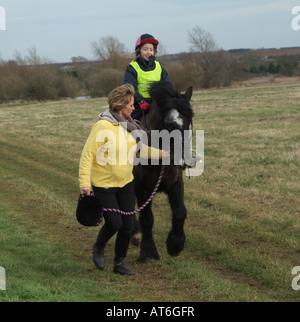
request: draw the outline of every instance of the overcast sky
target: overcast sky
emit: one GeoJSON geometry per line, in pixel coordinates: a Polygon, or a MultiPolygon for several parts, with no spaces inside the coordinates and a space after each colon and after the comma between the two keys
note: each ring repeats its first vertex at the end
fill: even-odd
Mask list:
{"type": "Polygon", "coordinates": [[[22,56],[27,56],[27,49],[35,46],[39,55],[55,62],[68,62],[74,56],[83,56],[89,59],[94,59],[91,47],[92,42],[106,36],[112,36],[118,38],[126,47],[129,51],[133,51],[136,39],[143,33],[149,33],[156,37],[163,45],[165,52],[171,54],[189,51],[190,47],[187,34],[196,25],[213,34],[218,45],[224,49],[247,48],[274,48],[300,46],[300,31],[293,30],[291,24],[293,19],[292,10],[295,6],[300,6],[300,0],[149,0],[46,0],[0,0],[0,6],[6,9],[6,31],[0,30],[0,57],[5,60],[13,59],[16,51],[20,52],[22,56]]]}

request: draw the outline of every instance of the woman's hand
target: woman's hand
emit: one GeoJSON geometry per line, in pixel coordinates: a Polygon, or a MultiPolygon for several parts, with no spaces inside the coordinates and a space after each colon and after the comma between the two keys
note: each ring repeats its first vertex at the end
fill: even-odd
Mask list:
{"type": "Polygon", "coordinates": [[[84,188],[80,188],[80,194],[90,196],[92,192],[92,188],[90,187],[82,187],[84,188]]]}
{"type": "Polygon", "coordinates": [[[163,159],[165,159],[169,157],[170,155],[170,151],[163,151],[162,158],[163,159]]]}
{"type": "Polygon", "coordinates": [[[164,150],[162,154],[162,158],[163,164],[168,165],[170,165],[170,153],[171,152],[167,151],[164,150]]]}

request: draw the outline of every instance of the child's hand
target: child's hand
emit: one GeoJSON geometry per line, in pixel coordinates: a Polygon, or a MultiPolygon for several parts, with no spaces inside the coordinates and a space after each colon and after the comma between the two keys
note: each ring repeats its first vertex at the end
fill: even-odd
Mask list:
{"type": "Polygon", "coordinates": [[[149,104],[144,100],[140,100],[138,103],[141,109],[142,110],[146,112],[147,111],[150,109],[150,104],[149,104]]]}

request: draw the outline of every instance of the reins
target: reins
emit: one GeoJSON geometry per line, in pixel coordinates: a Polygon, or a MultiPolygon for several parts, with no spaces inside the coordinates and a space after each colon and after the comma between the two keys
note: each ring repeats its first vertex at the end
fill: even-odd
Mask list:
{"type": "Polygon", "coordinates": [[[167,166],[163,165],[156,185],[152,193],[146,202],[139,208],[131,212],[125,212],[118,209],[104,208],[103,207],[103,212],[115,212],[119,213],[123,215],[132,215],[136,214],[145,208],[151,201],[155,195],[160,185],[165,169],[165,167],[167,166]]]}
{"type": "Polygon", "coordinates": [[[144,127],[147,132],[148,130],[146,118],[145,112],[143,109],[142,113],[143,111],[143,117],[144,127]]]}

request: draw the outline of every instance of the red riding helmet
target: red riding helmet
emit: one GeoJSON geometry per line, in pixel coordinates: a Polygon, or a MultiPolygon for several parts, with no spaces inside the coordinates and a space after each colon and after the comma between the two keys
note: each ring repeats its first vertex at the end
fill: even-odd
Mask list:
{"type": "Polygon", "coordinates": [[[142,35],[138,38],[136,42],[135,49],[136,50],[144,44],[149,43],[150,43],[157,46],[159,43],[159,41],[155,39],[152,35],[148,34],[144,34],[142,35]]]}

